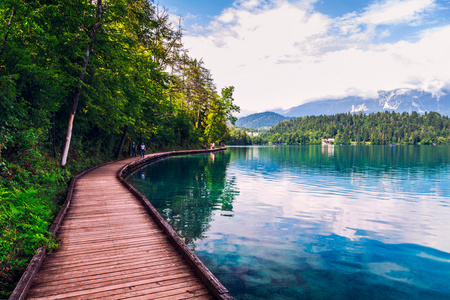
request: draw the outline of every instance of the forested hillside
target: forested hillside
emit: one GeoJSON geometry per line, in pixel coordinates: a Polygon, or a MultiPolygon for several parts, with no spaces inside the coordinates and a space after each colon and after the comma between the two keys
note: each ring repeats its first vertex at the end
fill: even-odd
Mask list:
{"type": "Polygon", "coordinates": [[[131,141],[145,144],[149,151],[202,147],[213,141],[217,144],[228,137],[227,121],[235,122],[232,112],[240,109],[233,104],[233,87],[227,87],[218,92],[209,71],[201,60],[191,58],[181,42],[181,28],[168,22],[168,13],[145,0],[95,0],[53,1],[1,0],[0,5],[0,229],[2,237],[0,241],[0,298],[7,297],[30,258],[38,247],[46,244],[53,248],[57,242],[45,232],[59,207],[58,202],[63,198],[68,179],[81,170],[101,162],[128,155],[131,141]]]}
{"type": "Polygon", "coordinates": [[[380,112],[367,115],[362,113],[354,114],[346,113],[327,116],[312,116],[302,117],[292,120],[287,120],[279,123],[268,131],[262,134],[257,143],[313,144],[320,144],[322,138],[334,138],[336,144],[365,143],[383,145],[394,143],[405,144],[450,144],[450,119],[435,112],[425,113],[423,116],[415,112],[410,113],[380,112]]]}
{"type": "Polygon", "coordinates": [[[254,129],[267,128],[271,127],[283,120],[288,118],[273,112],[264,112],[262,113],[258,113],[243,117],[238,119],[236,123],[236,127],[243,128],[250,128],[254,129]]]}

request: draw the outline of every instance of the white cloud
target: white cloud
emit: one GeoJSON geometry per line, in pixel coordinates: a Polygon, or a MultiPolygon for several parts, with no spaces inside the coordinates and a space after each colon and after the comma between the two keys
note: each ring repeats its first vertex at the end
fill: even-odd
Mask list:
{"type": "MultiPolygon", "coordinates": [[[[390,24],[418,22],[422,13],[426,12],[436,4],[431,0],[387,1],[370,6],[361,13],[346,14],[345,18],[333,19],[312,10],[311,1],[299,1],[294,3],[283,0],[268,2],[248,0],[235,3],[234,7],[227,9],[210,24],[208,35],[184,36],[185,44],[189,49],[191,56],[203,59],[207,67],[211,70],[216,82],[219,87],[235,85],[235,102],[244,109],[262,111],[278,107],[289,108],[315,99],[334,98],[355,95],[366,97],[375,96],[379,90],[388,90],[398,88],[420,88],[434,92],[450,83],[450,61],[447,56],[450,51],[450,26],[424,31],[420,40],[416,42],[401,41],[389,44],[374,44],[370,42],[373,35],[377,34],[376,27],[381,24],[390,24]]],[[[381,34],[388,35],[385,29],[381,34]]]]}
{"type": "Polygon", "coordinates": [[[359,18],[356,19],[362,23],[379,25],[382,24],[391,24],[409,22],[415,21],[421,19],[421,14],[435,8],[435,0],[401,0],[403,1],[395,0],[390,0],[385,2],[376,4],[369,6],[368,10],[359,18]]]}
{"type": "Polygon", "coordinates": [[[257,0],[242,0],[244,1],[239,1],[236,3],[235,4],[236,6],[240,6],[246,9],[252,9],[260,5],[261,3],[261,1],[257,0]]]}
{"type": "MultiPolygon", "coordinates": [[[[395,25],[402,24],[417,25],[423,22],[423,18],[431,11],[437,8],[435,0],[389,0],[382,2],[378,2],[367,7],[361,15],[354,12],[348,14],[336,20],[334,27],[338,29],[344,35],[349,36],[352,40],[363,41],[370,41],[377,33],[375,27],[381,25],[395,25]]],[[[385,36],[390,34],[385,30],[380,34],[385,36]]]]}
{"type": "Polygon", "coordinates": [[[219,22],[224,23],[230,23],[234,21],[235,19],[235,14],[233,9],[228,9],[217,18],[219,22]]]}

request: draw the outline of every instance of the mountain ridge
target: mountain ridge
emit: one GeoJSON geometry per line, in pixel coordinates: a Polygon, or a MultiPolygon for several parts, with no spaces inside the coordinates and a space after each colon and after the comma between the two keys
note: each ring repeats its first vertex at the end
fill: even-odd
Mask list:
{"type": "Polygon", "coordinates": [[[428,92],[412,89],[401,88],[389,91],[382,91],[378,92],[378,97],[374,98],[364,98],[356,96],[351,96],[333,100],[329,99],[305,103],[285,110],[279,109],[275,109],[265,112],[252,114],[239,118],[236,123],[236,127],[252,128],[257,129],[265,127],[271,127],[275,125],[279,122],[286,119],[316,115],[332,115],[340,113],[354,113],[363,112],[367,114],[386,111],[405,112],[411,113],[413,111],[423,114],[422,113],[434,111],[446,116],[450,116],[450,91],[446,90],[442,90],[436,95],[428,92]]]}
{"type": "Polygon", "coordinates": [[[268,111],[266,112],[252,114],[244,117],[239,118],[236,123],[235,126],[239,128],[247,128],[258,129],[266,127],[271,127],[284,120],[289,118],[274,112],[268,111]]]}
{"type": "Polygon", "coordinates": [[[372,113],[382,111],[410,112],[415,111],[419,113],[423,113],[433,111],[440,113],[442,115],[450,115],[450,92],[443,89],[439,95],[434,95],[431,93],[418,90],[408,89],[403,89],[397,89],[389,91],[380,91],[377,98],[364,98],[356,96],[351,96],[339,99],[331,100],[323,100],[306,103],[298,106],[292,107],[286,110],[276,109],[271,111],[286,117],[301,117],[311,115],[326,115],[349,112],[354,113],[361,111],[365,113],[372,113]]]}

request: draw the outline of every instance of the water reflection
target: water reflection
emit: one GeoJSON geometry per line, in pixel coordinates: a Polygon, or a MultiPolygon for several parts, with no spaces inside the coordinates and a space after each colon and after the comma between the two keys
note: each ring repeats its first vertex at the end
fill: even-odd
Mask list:
{"type": "Polygon", "coordinates": [[[235,177],[226,177],[226,170],[230,160],[230,155],[224,153],[212,154],[171,158],[148,166],[131,175],[127,180],[144,194],[159,212],[178,233],[185,243],[190,244],[199,239],[205,238],[204,233],[210,229],[209,223],[213,220],[212,211],[221,210],[223,216],[232,216],[234,197],[239,194],[235,187],[235,177]]]}
{"type": "Polygon", "coordinates": [[[324,154],[328,156],[333,156],[334,154],[334,145],[330,144],[322,144],[321,146],[322,154],[324,154]]]}
{"type": "Polygon", "coordinates": [[[202,260],[237,299],[450,299],[450,228],[448,221],[450,217],[450,147],[334,146],[332,152],[319,146],[295,147],[235,147],[215,156],[177,158],[156,164],[147,170],[145,182],[135,178],[133,184],[141,190],[147,189],[146,195],[155,206],[164,213],[176,230],[181,233],[202,260]]]}

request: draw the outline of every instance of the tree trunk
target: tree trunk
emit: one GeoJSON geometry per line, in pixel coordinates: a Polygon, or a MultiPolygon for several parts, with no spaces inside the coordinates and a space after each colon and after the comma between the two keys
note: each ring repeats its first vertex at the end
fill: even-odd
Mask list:
{"type": "Polygon", "coordinates": [[[73,126],[73,122],[77,108],[81,91],[89,59],[89,57],[96,39],[97,32],[101,24],[102,18],[102,0],[97,0],[97,11],[96,15],[97,19],[92,30],[90,38],[91,40],[87,47],[86,54],[83,62],[82,71],[79,77],[79,84],[75,92],[75,95],[73,99],[73,104],[69,118],[67,130],[65,146],[63,152],[61,164],[63,166],[66,164],[71,138],[73,126]]]}
{"type": "Polygon", "coordinates": [[[53,113],[53,125],[52,132],[53,148],[53,155],[55,159],[57,155],[56,146],[56,122],[55,113],[53,113]]]}
{"type": "Polygon", "coordinates": [[[119,159],[120,154],[123,147],[127,132],[128,127],[129,126],[125,125],[122,136],[119,146],[116,153],[116,160],[119,159]]]}
{"type": "Polygon", "coordinates": [[[196,128],[199,128],[200,114],[200,103],[199,101],[198,108],[197,117],[196,128]]]}
{"type": "Polygon", "coordinates": [[[12,22],[15,12],[15,8],[13,8],[11,14],[8,24],[8,27],[5,34],[4,39],[4,40],[0,49],[0,62],[2,57],[4,48],[6,44],[8,37],[12,22]]]}

